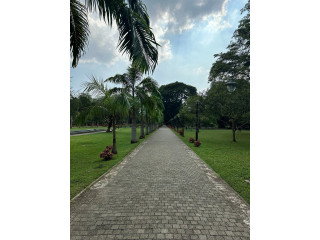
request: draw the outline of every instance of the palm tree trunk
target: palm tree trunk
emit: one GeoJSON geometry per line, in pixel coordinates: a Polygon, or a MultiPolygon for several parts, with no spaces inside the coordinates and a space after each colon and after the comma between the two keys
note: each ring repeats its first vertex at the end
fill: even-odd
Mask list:
{"type": "Polygon", "coordinates": [[[136,119],[135,110],[133,107],[132,116],[132,122],[131,137],[131,143],[136,143],[137,141],[136,126],[136,119]]]}
{"type": "Polygon", "coordinates": [[[107,132],[111,132],[111,128],[113,123],[113,119],[110,119],[112,120],[108,122],[108,125],[107,132]]]}
{"type": "Polygon", "coordinates": [[[146,113],[146,135],[149,135],[149,127],[148,120],[148,116],[146,113]]]}
{"type": "Polygon", "coordinates": [[[141,105],[141,132],[140,137],[144,138],[145,137],[144,130],[143,114],[143,110],[141,105]]]}
{"type": "Polygon", "coordinates": [[[117,154],[116,138],[116,126],[115,122],[116,122],[114,118],[113,123],[113,141],[112,152],[113,154],[117,154]]]}

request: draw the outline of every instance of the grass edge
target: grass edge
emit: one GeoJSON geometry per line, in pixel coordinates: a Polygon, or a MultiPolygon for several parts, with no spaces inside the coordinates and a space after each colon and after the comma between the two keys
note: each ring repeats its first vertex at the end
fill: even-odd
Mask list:
{"type": "Polygon", "coordinates": [[[208,164],[194,151],[182,140],[182,136],[178,135],[180,133],[175,132],[174,130],[169,128],[178,138],[181,142],[197,156],[205,165],[215,173],[219,179],[220,180],[226,184],[232,191],[236,193],[239,198],[249,207],[250,207],[250,205],[240,194],[225,181],[220,175],[221,174],[216,173],[216,171],[208,164]]]}
{"type": "MultiPolygon", "coordinates": [[[[77,194],[70,200],[70,204],[71,203],[83,193],[86,191],[93,185],[100,180],[106,175],[114,168],[118,166],[123,160],[124,159],[132,153],[140,144],[144,143],[147,139],[145,137],[144,140],[141,142],[134,148],[129,152],[113,166],[110,168],[104,173],[92,182],[77,194]]],[[[159,130],[159,128],[154,131],[150,133],[148,138],[152,136],[151,135],[159,130]]]]}

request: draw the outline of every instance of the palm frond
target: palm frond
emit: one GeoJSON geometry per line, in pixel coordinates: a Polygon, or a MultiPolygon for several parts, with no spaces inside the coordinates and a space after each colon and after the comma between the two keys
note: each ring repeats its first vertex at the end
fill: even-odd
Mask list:
{"type": "Polygon", "coordinates": [[[146,92],[150,92],[149,93],[157,96],[161,98],[161,92],[160,94],[159,89],[157,81],[150,77],[147,77],[140,82],[139,86],[143,88],[146,92]]]}
{"type": "Polygon", "coordinates": [[[137,85],[138,85],[141,80],[142,76],[142,74],[138,67],[133,66],[129,66],[131,67],[128,67],[127,71],[128,81],[130,83],[130,87],[133,88],[137,85]]]}
{"type": "Polygon", "coordinates": [[[141,72],[146,73],[150,71],[153,72],[157,64],[158,58],[158,52],[157,47],[160,46],[156,41],[154,36],[149,25],[149,18],[144,4],[140,1],[129,1],[131,2],[135,2],[135,4],[128,5],[134,9],[128,8],[123,8],[121,13],[121,17],[117,18],[116,20],[119,31],[119,41],[118,46],[120,51],[127,53],[134,66],[138,66],[141,72]],[[133,11],[136,10],[137,12],[133,11]]]}
{"type": "Polygon", "coordinates": [[[110,95],[115,94],[119,94],[125,91],[125,89],[123,88],[117,87],[115,87],[108,90],[108,91],[110,95]]]}
{"type": "Polygon", "coordinates": [[[129,8],[133,11],[137,13],[140,17],[144,19],[144,20],[149,27],[150,24],[149,17],[147,13],[147,9],[145,5],[141,0],[128,0],[129,8]]]}
{"type": "Polygon", "coordinates": [[[111,97],[105,100],[105,104],[107,107],[112,112],[114,116],[119,117],[123,117],[128,115],[128,111],[130,107],[129,96],[125,93],[121,92],[123,93],[118,93],[111,95],[111,97]]]}
{"type": "Polygon", "coordinates": [[[117,74],[114,76],[106,79],[105,82],[109,82],[117,84],[126,84],[127,80],[127,75],[125,74],[117,74]]]}
{"type": "Polygon", "coordinates": [[[126,6],[125,2],[122,0],[86,0],[85,3],[89,11],[93,12],[94,11],[98,11],[99,15],[103,20],[111,25],[112,25],[112,19],[113,17],[117,17],[119,14],[119,9],[120,9],[126,6]]]}
{"type": "Polygon", "coordinates": [[[84,92],[89,93],[91,93],[96,96],[107,96],[108,92],[107,86],[104,85],[104,80],[102,79],[98,79],[94,76],[91,76],[90,79],[91,81],[86,82],[83,84],[84,90],[84,92]]]}
{"type": "Polygon", "coordinates": [[[84,53],[86,47],[88,43],[89,34],[90,34],[88,21],[87,14],[87,10],[85,6],[78,1],[76,0],[70,0],[70,51],[73,59],[72,62],[72,67],[76,67],[80,58],[84,53]]]}
{"type": "Polygon", "coordinates": [[[120,52],[128,54],[130,61],[144,73],[153,72],[158,62],[158,46],[160,46],[156,41],[155,37],[151,30],[149,18],[145,4],[140,0],[127,0],[128,4],[123,0],[86,0],[84,5],[77,0],[71,0],[70,7],[70,42],[71,52],[73,57],[72,66],[76,67],[80,58],[84,52],[88,42],[89,32],[89,28],[87,16],[87,7],[89,11],[98,11],[100,17],[111,26],[113,19],[115,20],[119,31],[119,38],[118,45],[120,52]]]}

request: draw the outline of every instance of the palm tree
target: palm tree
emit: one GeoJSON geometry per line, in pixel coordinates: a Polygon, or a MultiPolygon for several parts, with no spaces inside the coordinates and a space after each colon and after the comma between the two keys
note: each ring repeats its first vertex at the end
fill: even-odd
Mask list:
{"type": "Polygon", "coordinates": [[[153,72],[157,64],[158,58],[158,54],[157,47],[160,46],[156,41],[154,35],[151,30],[149,18],[146,7],[141,0],[86,0],[84,5],[78,1],[80,0],[70,0],[70,49],[73,60],[72,63],[72,67],[76,67],[81,56],[83,55],[87,45],[89,37],[88,10],[92,12],[97,11],[103,20],[111,26],[114,20],[119,32],[119,36],[118,45],[120,52],[128,54],[130,60],[135,66],[139,67],[139,70],[144,73],[151,71],[153,72]]]}
{"type": "Polygon", "coordinates": [[[120,92],[118,93],[108,90],[106,85],[104,85],[104,80],[98,80],[93,75],[88,83],[87,81],[84,85],[85,89],[83,90],[88,93],[91,93],[96,96],[100,97],[100,101],[98,101],[96,106],[91,107],[90,111],[88,115],[106,114],[111,116],[112,125],[113,129],[113,142],[112,153],[117,154],[116,137],[116,124],[119,120],[127,115],[129,107],[130,107],[128,95],[124,92],[120,92]]]}
{"type": "Polygon", "coordinates": [[[140,137],[144,138],[145,137],[144,130],[144,112],[146,112],[148,107],[149,108],[153,108],[153,102],[154,102],[152,97],[156,96],[161,97],[161,95],[158,89],[158,84],[155,80],[150,77],[147,77],[141,81],[137,87],[137,95],[139,99],[140,103],[140,116],[141,126],[140,137]]]}
{"type": "Polygon", "coordinates": [[[114,83],[118,84],[122,84],[122,87],[116,87],[110,90],[112,92],[123,92],[129,95],[130,95],[131,104],[131,108],[130,110],[132,118],[131,135],[131,143],[136,143],[137,141],[136,124],[136,111],[138,108],[139,103],[137,97],[137,86],[141,81],[142,74],[137,67],[132,65],[132,66],[127,69],[127,73],[123,74],[118,74],[105,80],[114,83]]]}
{"type": "Polygon", "coordinates": [[[154,131],[157,127],[158,129],[158,124],[162,122],[163,122],[163,114],[164,106],[161,98],[157,97],[155,97],[156,105],[156,106],[153,116],[153,125],[154,131]]]}
{"type": "Polygon", "coordinates": [[[159,123],[163,121],[163,114],[164,106],[161,97],[160,93],[155,92],[150,96],[149,100],[146,105],[146,133],[148,136],[149,132],[151,132],[155,130],[156,123],[159,123]]]}
{"type": "Polygon", "coordinates": [[[119,93],[114,93],[109,97],[111,98],[106,99],[105,103],[107,107],[111,112],[113,116],[112,126],[113,128],[113,142],[112,153],[117,154],[116,137],[116,124],[118,120],[127,115],[129,107],[130,107],[129,99],[127,94],[123,92],[119,93]]]}

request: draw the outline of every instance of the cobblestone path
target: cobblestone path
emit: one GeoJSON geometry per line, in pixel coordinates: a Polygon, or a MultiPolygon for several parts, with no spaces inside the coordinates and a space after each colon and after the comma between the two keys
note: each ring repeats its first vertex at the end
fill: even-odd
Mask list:
{"type": "Polygon", "coordinates": [[[196,155],[168,128],[162,127],[143,143],[139,146],[118,165],[78,197],[71,202],[71,239],[204,239],[234,239],[249,239],[249,206],[196,155]]]}

